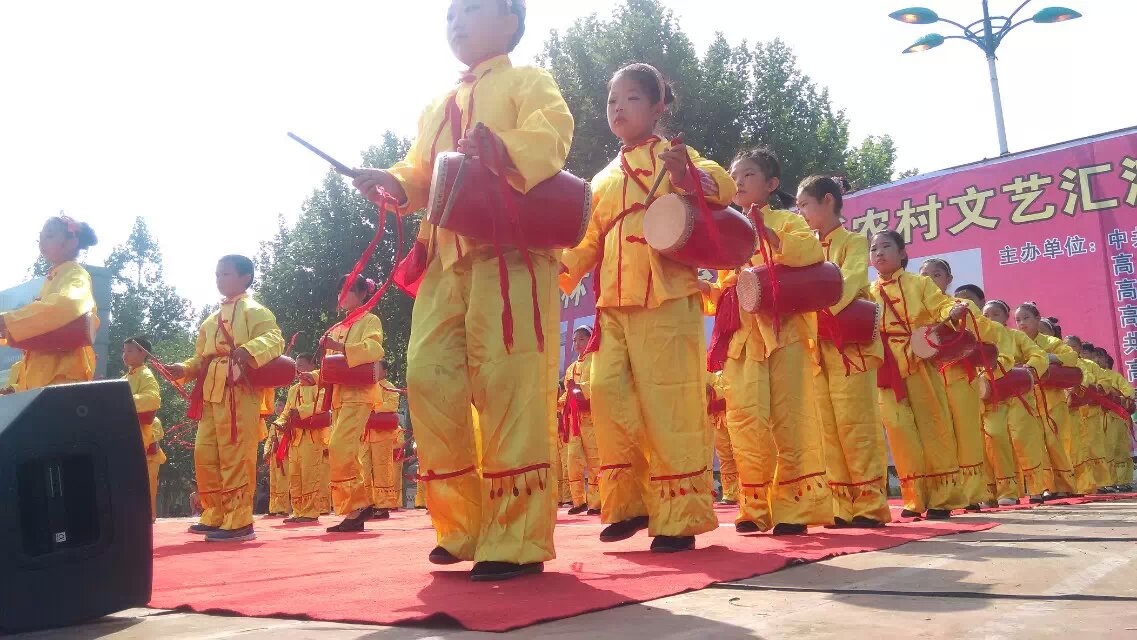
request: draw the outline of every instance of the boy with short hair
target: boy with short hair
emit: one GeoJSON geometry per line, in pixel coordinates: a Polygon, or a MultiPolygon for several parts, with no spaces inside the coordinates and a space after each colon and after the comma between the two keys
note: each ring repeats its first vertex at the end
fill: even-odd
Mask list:
{"type": "MultiPolygon", "coordinates": [[[[544,561],[554,558],[555,499],[549,495],[553,449],[548,426],[554,418],[558,352],[553,345],[539,345],[535,328],[537,315],[546,340],[557,335],[559,303],[556,287],[560,251],[505,251],[499,259],[493,245],[423,222],[415,251],[424,256],[408,347],[409,406],[421,457],[421,475],[439,542],[429,559],[439,565],[475,560],[472,581],[502,580],[542,571],[544,561]],[[483,428],[484,451],[479,462],[475,448],[471,398],[483,428]],[[514,332],[511,346],[505,338],[505,295],[511,309],[514,332]]],[[[426,206],[436,154],[454,150],[484,160],[493,171],[501,171],[514,189],[523,193],[558,173],[564,166],[573,132],[573,118],[552,76],[538,68],[513,66],[508,56],[524,34],[526,3],[522,0],[452,0],[447,15],[449,44],[457,59],[468,66],[459,86],[428,107],[420,117],[418,135],[406,158],[386,171],[363,169],[353,183],[368,199],[377,199],[380,187],[399,201],[401,214],[426,206]]],[[[496,189],[498,185],[478,185],[470,188],[496,189]]]]}

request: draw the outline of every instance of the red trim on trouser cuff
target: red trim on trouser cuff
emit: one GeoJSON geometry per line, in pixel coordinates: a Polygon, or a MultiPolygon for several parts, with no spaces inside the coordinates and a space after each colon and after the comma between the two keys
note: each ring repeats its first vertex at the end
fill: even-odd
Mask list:
{"type": "Polygon", "coordinates": [[[472,465],[461,470],[442,474],[436,474],[432,471],[428,470],[427,475],[417,475],[416,480],[420,481],[445,480],[460,476],[474,471],[476,467],[472,465]]]}
{"type": "Polygon", "coordinates": [[[629,463],[624,464],[604,465],[599,468],[599,471],[603,471],[617,469],[627,468],[631,468],[632,465],[629,463]]]}
{"type": "Polygon", "coordinates": [[[783,486],[803,481],[808,479],[825,475],[825,472],[818,472],[779,482],[778,485],[783,486]]]}
{"type": "Polygon", "coordinates": [[[689,473],[683,474],[664,476],[651,476],[649,481],[661,481],[680,480],[693,477],[696,477],[703,474],[708,470],[704,466],[701,470],[689,473]]]}
{"type": "Polygon", "coordinates": [[[829,486],[840,487],[855,487],[877,483],[881,481],[882,477],[879,476],[875,478],[867,481],[856,483],[850,483],[828,482],[829,486]]]}
{"type": "Polygon", "coordinates": [[[520,475],[532,471],[551,468],[550,463],[540,463],[516,469],[497,472],[483,472],[483,479],[495,479],[520,475]]]}

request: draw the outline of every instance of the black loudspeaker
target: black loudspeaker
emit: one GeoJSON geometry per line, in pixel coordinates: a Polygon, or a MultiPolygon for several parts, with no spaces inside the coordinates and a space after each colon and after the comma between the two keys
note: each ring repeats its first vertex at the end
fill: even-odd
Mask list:
{"type": "Polygon", "coordinates": [[[152,531],[146,463],[137,416],[128,384],[122,380],[58,386],[0,397],[0,632],[16,632],[75,624],[132,607],[146,606],[152,595],[152,531]]]}

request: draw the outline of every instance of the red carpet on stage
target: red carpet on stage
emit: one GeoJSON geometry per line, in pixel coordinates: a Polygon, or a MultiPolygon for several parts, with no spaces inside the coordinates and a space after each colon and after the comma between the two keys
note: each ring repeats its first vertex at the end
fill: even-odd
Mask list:
{"type": "Polygon", "coordinates": [[[780,570],[788,565],[822,560],[833,556],[886,549],[916,540],[989,529],[995,524],[968,520],[900,524],[877,530],[830,530],[812,527],[808,536],[774,538],[767,534],[738,535],[731,524],[737,508],[720,507],[717,513],[725,526],[698,538],[698,550],[676,554],[650,554],[646,533],[619,543],[602,544],[597,539],[602,526],[596,517],[565,515],[563,511],[556,531],[557,559],[546,564],[545,573],[498,584],[469,582],[470,563],[441,567],[429,564],[426,557],[436,540],[427,515],[421,511],[397,511],[388,521],[370,522],[364,534],[326,534],[324,528],[340,519],[325,516],[320,525],[285,525],[279,520],[256,520],[258,540],[244,543],[207,543],[185,531],[188,520],[160,520],[154,527],[154,608],[388,625],[426,621],[458,624],[472,630],[503,631],[540,622],[662,597],[780,570]]]}

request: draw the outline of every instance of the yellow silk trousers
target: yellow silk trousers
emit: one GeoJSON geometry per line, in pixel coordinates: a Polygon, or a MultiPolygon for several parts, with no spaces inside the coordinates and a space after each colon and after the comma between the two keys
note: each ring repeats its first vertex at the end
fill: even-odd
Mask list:
{"type": "Polygon", "coordinates": [[[337,515],[346,515],[370,505],[370,498],[367,479],[363,470],[363,435],[373,407],[367,403],[344,403],[335,412],[330,434],[329,451],[331,498],[334,511],[337,515]]]}
{"type": "Polygon", "coordinates": [[[1034,401],[1033,393],[1029,393],[1019,398],[1013,398],[1007,401],[1008,409],[1008,418],[1012,443],[1023,485],[1023,492],[1028,495],[1038,495],[1054,485],[1053,474],[1041,421],[1038,416],[1038,409],[1034,401]]]}
{"type": "Polygon", "coordinates": [[[503,306],[496,256],[479,249],[444,270],[438,258],[430,261],[414,305],[408,353],[409,404],[420,458],[420,475],[439,545],[462,560],[532,563],[555,558],[553,531],[556,517],[557,465],[551,427],[555,422],[559,321],[558,264],[551,258],[531,253],[545,343],[543,352],[537,348],[530,276],[518,251],[506,252],[514,341],[511,351],[503,343],[503,306]],[[481,456],[476,449],[473,401],[481,439],[481,456]]]}
{"type": "Polygon", "coordinates": [[[719,460],[720,480],[722,487],[722,500],[732,502],[738,502],[739,484],[739,476],[729,431],[726,425],[725,416],[721,419],[714,420],[714,450],[719,460]]]}
{"type": "Polygon", "coordinates": [[[989,489],[996,499],[1007,498],[1017,500],[1024,495],[1018,479],[1019,474],[1014,450],[1010,435],[1009,418],[1009,401],[1003,401],[995,405],[988,404],[984,406],[983,417],[983,430],[986,458],[991,470],[989,489]]]}
{"type": "Polygon", "coordinates": [[[927,361],[917,361],[904,382],[908,397],[898,402],[892,389],[878,389],[881,414],[888,438],[888,442],[898,474],[906,510],[920,512],[930,509],[953,509],[967,506],[959,486],[959,469],[956,439],[942,375],[927,361]]]}
{"type": "Polygon", "coordinates": [[[269,501],[268,512],[275,514],[280,513],[289,514],[290,508],[288,473],[288,462],[277,463],[274,451],[267,462],[269,473],[269,501]]]}
{"type": "Polygon", "coordinates": [[[594,425],[590,413],[580,417],[580,436],[572,436],[568,445],[568,475],[570,491],[574,507],[587,503],[589,509],[601,509],[599,486],[599,454],[594,425]]]}
{"type": "Polygon", "coordinates": [[[573,502],[572,493],[569,477],[569,450],[570,444],[558,439],[557,459],[559,462],[557,469],[558,505],[563,504],[568,504],[573,502]]]}
{"type": "Polygon", "coordinates": [[[264,425],[260,417],[261,393],[237,386],[221,403],[204,402],[202,418],[198,425],[194,451],[195,471],[199,497],[203,510],[200,523],[227,530],[239,529],[253,524],[253,499],[255,487],[250,481],[255,477],[261,429],[264,425]],[[237,438],[233,440],[230,404],[235,397],[237,438]]]}
{"type": "Polygon", "coordinates": [[[1111,412],[1105,412],[1104,417],[1106,426],[1105,433],[1105,440],[1108,454],[1106,457],[1112,485],[1129,484],[1132,480],[1132,461],[1129,443],[1130,443],[1128,427],[1122,419],[1111,412]]]}
{"type": "Polygon", "coordinates": [[[960,365],[945,370],[946,391],[957,443],[957,457],[960,469],[960,484],[962,497],[969,505],[982,503],[993,498],[989,486],[990,479],[985,458],[985,445],[983,431],[982,403],[980,399],[977,374],[970,379],[960,365]]]}
{"type": "Polygon", "coordinates": [[[366,451],[363,469],[366,479],[365,484],[368,488],[370,504],[381,509],[397,509],[400,505],[397,476],[401,475],[401,471],[396,469],[402,465],[397,465],[394,459],[394,450],[398,434],[397,430],[372,430],[366,431],[363,447],[366,451]]]}
{"type": "Polygon", "coordinates": [[[322,514],[328,514],[332,512],[331,484],[330,482],[331,472],[329,444],[330,438],[330,426],[328,429],[329,435],[325,439],[325,443],[319,468],[320,474],[320,485],[318,497],[318,505],[322,514]]]}
{"type": "Polygon", "coordinates": [[[329,428],[320,429],[295,429],[288,453],[288,470],[289,490],[293,517],[316,518],[323,513],[324,506],[321,501],[323,491],[325,450],[329,428]]]}
{"type": "Polygon", "coordinates": [[[712,507],[713,489],[706,481],[711,454],[706,426],[705,342],[700,299],[697,295],[665,302],[655,309],[636,307],[600,309],[601,340],[599,350],[594,356],[591,377],[591,404],[600,458],[600,486],[603,523],[614,523],[640,516],[649,516],[649,536],[690,536],[713,530],[719,526],[712,507]]]}
{"type": "Polygon", "coordinates": [[[158,453],[151,455],[147,455],[147,461],[152,519],[156,519],[156,497],[158,486],[158,476],[160,466],[166,462],[167,458],[164,452],[159,448],[158,453]]]}
{"type": "Polygon", "coordinates": [[[1056,420],[1062,415],[1066,421],[1059,420],[1060,436],[1061,444],[1067,455],[1073,471],[1075,493],[1085,494],[1093,492],[1096,488],[1093,473],[1093,465],[1089,458],[1089,446],[1084,421],[1080,410],[1069,408],[1067,391],[1047,388],[1046,393],[1052,410],[1058,408],[1054,415],[1056,420]]]}
{"type": "Polygon", "coordinates": [[[727,359],[723,370],[724,392],[727,408],[726,418],[740,479],[739,513],[735,522],[751,521],[765,531],[777,524],[828,524],[833,522],[832,497],[827,483],[822,431],[818,416],[813,370],[806,343],[796,342],[781,347],[764,360],[749,359],[745,347],[740,357],[727,359]]]}
{"type": "Polygon", "coordinates": [[[1107,459],[1108,449],[1106,443],[1106,432],[1104,411],[1099,408],[1095,407],[1085,407],[1081,409],[1088,448],[1088,458],[1092,471],[1096,488],[1112,485],[1112,475],[1107,459]]]}
{"type": "Polygon", "coordinates": [[[830,341],[819,343],[821,371],[814,378],[818,413],[822,429],[826,472],[833,502],[833,517],[849,521],[858,516],[889,523],[891,517],[887,499],[887,456],[884,433],[875,392],[876,372],[872,370],[861,372],[852,369],[848,375],[841,353],[830,341]]]}
{"type": "Polygon", "coordinates": [[[1066,444],[1072,437],[1073,427],[1071,415],[1060,390],[1048,390],[1036,387],[1035,391],[1036,403],[1039,407],[1041,416],[1042,405],[1039,401],[1045,399],[1050,418],[1043,420],[1044,434],[1054,484],[1049,488],[1053,491],[1061,493],[1077,493],[1077,485],[1075,467],[1066,444]]]}

